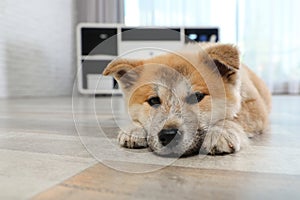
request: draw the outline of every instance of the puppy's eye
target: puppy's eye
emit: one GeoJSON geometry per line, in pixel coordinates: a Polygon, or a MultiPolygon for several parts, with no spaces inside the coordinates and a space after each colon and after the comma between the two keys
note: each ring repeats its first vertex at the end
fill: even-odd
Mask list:
{"type": "Polygon", "coordinates": [[[195,104],[201,101],[201,100],[207,95],[199,92],[195,92],[197,93],[194,93],[186,97],[186,102],[189,104],[195,104]]]}
{"type": "Polygon", "coordinates": [[[158,107],[161,103],[161,101],[159,97],[153,97],[147,100],[147,101],[150,106],[154,107],[158,107]]]}

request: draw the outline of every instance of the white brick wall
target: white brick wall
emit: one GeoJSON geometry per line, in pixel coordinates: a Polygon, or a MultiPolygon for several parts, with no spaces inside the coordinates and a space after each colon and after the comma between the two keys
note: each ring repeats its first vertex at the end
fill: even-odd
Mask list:
{"type": "Polygon", "coordinates": [[[75,46],[75,13],[75,1],[71,0],[0,0],[0,97],[38,96],[47,96],[70,95],[72,90],[76,67],[74,62],[75,46]]]}

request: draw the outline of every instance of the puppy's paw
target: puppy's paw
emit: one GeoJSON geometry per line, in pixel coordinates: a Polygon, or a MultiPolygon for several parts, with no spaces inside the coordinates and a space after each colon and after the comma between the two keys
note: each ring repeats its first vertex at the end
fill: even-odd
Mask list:
{"type": "Polygon", "coordinates": [[[239,151],[241,147],[241,145],[247,143],[247,139],[246,135],[241,127],[237,124],[233,122],[230,122],[226,121],[225,123],[221,123],[211,127],[208,132],[207,132],[201,147],[201,151],[212,155],[220,154],[233,153],[239,151]]]}
{"type": "Polygon", "coordinates": [[[119,132],[118,139],[119,144],[123,147],[132,148],[143,148],[148,146],[147,143],[146,136],[147,136],[145,131],[141,128],[131,128],[133,129],[123,130],[122,130],[119,132]]]}

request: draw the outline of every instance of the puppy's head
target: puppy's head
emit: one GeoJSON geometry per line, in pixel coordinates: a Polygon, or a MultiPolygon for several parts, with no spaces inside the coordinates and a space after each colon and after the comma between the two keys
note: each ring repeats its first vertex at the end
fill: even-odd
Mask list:
{"type": "Polygon", "coordinates": [[[188,155],[199,152],[205,134],[214,123],[227,117],[233,117],[239,109],[239,69],[240,65],[239,58],[239,52],[233,45],[208,45],[200,50],[198,46],[194,51],[177,54],[167,54],[145,60],[117,60],[110,63],[103,73],[105,75],[113,75],[118,82],[122,89],[126,99],[129,113],[133,121],[144,128],[147,133],[147,141],[150,148],[156,153],[160,155],[188,155]]]}

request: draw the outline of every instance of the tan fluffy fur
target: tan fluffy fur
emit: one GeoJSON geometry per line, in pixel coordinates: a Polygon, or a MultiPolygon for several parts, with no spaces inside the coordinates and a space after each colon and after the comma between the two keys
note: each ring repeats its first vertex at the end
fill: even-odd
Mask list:
{"type": "Polygon", "coordinates": [[[265,84],[246,66],[240,63],[239,50],[234,45],[214,44],[205,44],[201,46],[192,44],[186,51],[167,54],[144,60],[117,60],[110,63],[104,71],[103,75],[113,75],[119,83],[124,93],[129,112],[135,125],[126,130],[121,131],[118,138],[121,145],[130,148],[149,146],[156,153],[162,155],[170,154],[187,155],[197,152],[201,150],[210,154],[225,153],[231,153],[239,151],[240,147],[247,144],[248,138],[265,131],[268,127],[268,117],[271,107],[271,96],[265,84]],[[168,148],[162,146],[157,138],[159,131],[170,127],[179,129],[181,137],[176,144],[168,148]],[[206,94],[205,98],[195,105],[188,104],[184,99],[194,92],[200,92],[206,94]],[[159,108],[153,108],[147,103],[148,99],[157,95],[162,102],[159,108]]]}

